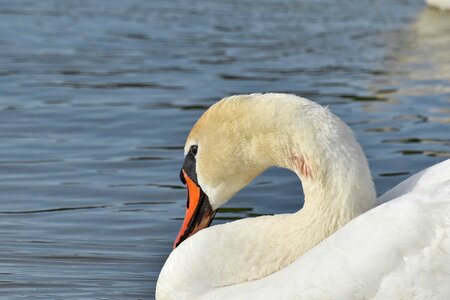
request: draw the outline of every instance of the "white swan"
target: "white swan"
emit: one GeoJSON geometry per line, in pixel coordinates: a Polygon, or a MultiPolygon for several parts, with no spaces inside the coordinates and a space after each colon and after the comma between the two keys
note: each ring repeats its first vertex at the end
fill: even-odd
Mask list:
{"type": "Polygon", "coordinates": [[[277,94],[252,94],[225,98],[208,109],[192,129],[185,146],[186,156],[181,175],[188,187],[188,205],[185,220],[175,243],[180,244],[169,256],[159,276],[156,292],[156,299],[421,299],[450,299],[450,159],[414,176],[381,197],[381,201],[396,199],[366,212],[378,204],[366,158],[349,128],[326,108],[308,100],[293,95],[277,94]],[[210,224],[215,210],[226,202],[238,191],[271,165],[287,168],[298,174],[302,182],[305,198],[305,205],[298,213],[250,218],[211,227],[189,236],[210,224]]]}
{"type": "Polygon", "coordinates": [[[425,1],[429,6],[443,10],[450,10],[450,0],[425,0],[425,1]]]}

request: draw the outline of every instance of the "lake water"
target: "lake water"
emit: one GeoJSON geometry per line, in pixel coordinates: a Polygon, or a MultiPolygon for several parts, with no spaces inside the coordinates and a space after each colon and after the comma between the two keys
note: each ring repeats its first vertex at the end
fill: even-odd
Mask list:
{"type": "MultiPolygon", "coordinates": [[[[178,177],[183,158],[182,148],[187,134],[195,121],[210,104],[230,94],[272,91],[294,93],[327,105],[354,130],[368,157],[379,195],[417,171],[450,157],[450,14],[427,8],[422,1],[293,0],[161,1],[31,1],[0,0],[0,299],[152,299],[158,274],[168,254],[184,214],[185,190],[178,177]]],[[[297,211],[302,205],[301,188],[295,175],[283,170],[271,169],[242,191],[217,214],[215,224],[256,215],[297,211]]]]}

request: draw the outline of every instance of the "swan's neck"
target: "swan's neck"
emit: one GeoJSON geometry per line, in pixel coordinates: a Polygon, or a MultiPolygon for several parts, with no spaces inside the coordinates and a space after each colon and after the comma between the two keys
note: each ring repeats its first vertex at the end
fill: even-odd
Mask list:
{"type": "Polygon", "coordinates": [[[338,229],[355,217],[376,206],[376,194],[366,160],[361,151],[361,156],[356,159],[352,159],[338,162],[335,160],[333,165],[327,165],[321,174],[317,174],[316,178],[303,178],[302,183],[305,196],[303,209],[297,214],[302,218],[312,222],[317,219],[318,223],[314,224],[315,228],[325,227],[325,228],[329,235],[338,229]]]}
{"type": "Polygon", "coordinates": [[[175,297],[166,299],[193,299],[215,288],[243,283],[265,277],[285,267],[326,238],[354,217],[375,206],[375,194],[366,162],[362,167],[340,169],[339,173],[330,173],[327,180],[317,182],[312,179],[303,179],[305,198],[305,205],[298,213],[250,218],[215,226],[202,230],[184,242],[173,251],[160,275],[160,281],[170,285],[158,287],[159,299],[164,299],[165,294],[175,297]],[[346,180],[332,179],[339,175],[347,175],[346,180]]]}
{"type": "MultiPolygon", "coordinates": [[[[302,163],[295,162],[289,167],[298,174],[302,182],[304,194],[304,207],[292,216],[290,223],[284,226],[295,229],[287,231],[287,235],[292,235],[288,242],[293,244],[292,248],[286,247],[286,264],[291,262],[319,243],[355,217],[376,206],[376,195],[367,160],[361,148],[354,138],[347,126],[341,128],[339,134],[342,138],[337,144],[331,139],[317,142],[322,143],[309,148],[316,150],[302,154],[302,163]],[[333,151],[328,148],[332,147],[333,151]]],[[[312,145],[318,141],[309,141],[312,145]]]]}
{"type": "MultiPolygon", "coordinates": [[[[259,131],[251,134],[262,136],[254,141],[246,152],[247,159],[242,161],[243,166],[247,160],[255,163],[251,166],[261,171],[273,165],[290,169],[298,174],[302,182],[305,198],[304,206],[298,213],[246,219],[209,228],[202,230],[188,239],[172,252],[160,275],[157,291],[161,295],[171,295],[176,299],[192,299],[196,296],[218,287],[236,284],[262,278],[283,268],[334,232],[353,218],[376,205],[376,196],[367,161],[360,147],[349,128],[326,109],[304,99],[300,103],[288,101],[279,107],[281,102],[268,102],[266,108],[274,105],[273,109],[265,109],[259,119],[257,110],[251,117],[259,131]],[[272,122],[270,128],[261,127],[266,123],[260,120],[272,119],[282,121],[277,114],[282,109],[287,109],[280,115],[289,117],[280,131],[272,122]]],[[[242,187],[238,184],[232,191],[238,190],[242,187]]],[[[227,187],[232,188],[231,182],[227,187]]],[[[245,177],[243,182],[248,182],[245,177]]]]}

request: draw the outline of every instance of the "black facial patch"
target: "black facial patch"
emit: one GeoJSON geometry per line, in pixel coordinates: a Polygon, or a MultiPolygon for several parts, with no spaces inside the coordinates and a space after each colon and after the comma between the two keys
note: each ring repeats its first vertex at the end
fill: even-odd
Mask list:
{"type": "Polygon", "coordinates": [[[182,171],[184,170],[191,180],[196,183],[197,186],[199,186],[197,178],[196,167],[196,162],[195,153],[192,152],[194,151],[189,151],[186,156],[182,166],[182,170],[180,172],[180,178],[184,185],[185,184],[186,184],[182,171]]]}

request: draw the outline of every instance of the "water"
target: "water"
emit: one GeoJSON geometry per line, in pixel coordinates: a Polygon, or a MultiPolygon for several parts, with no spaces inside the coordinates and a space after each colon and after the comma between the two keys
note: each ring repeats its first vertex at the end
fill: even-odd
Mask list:
{"type": "MultiPolygon", "coordinates": [[[[382,193],[409,175],[450,157],[450,14],[424,8],[422,1],[290,1],[186,1],[29,1],[1,0],[0,5],[0,286],[0,299],[152,299],[158,273],[168,254],[184,213],[185,191],[178,178],[184,140],[194,122],[208,106],[224,96],[239,93],[274,91],[295,93],[327,105],[352,127],[368,156],[378,192],[382,193]]],[[[255,215],[294,211],[301,207],[301,189],[294,175],[284,170],[272,169],[259,178],[218,213],[216,223],[255,215]]]]}

